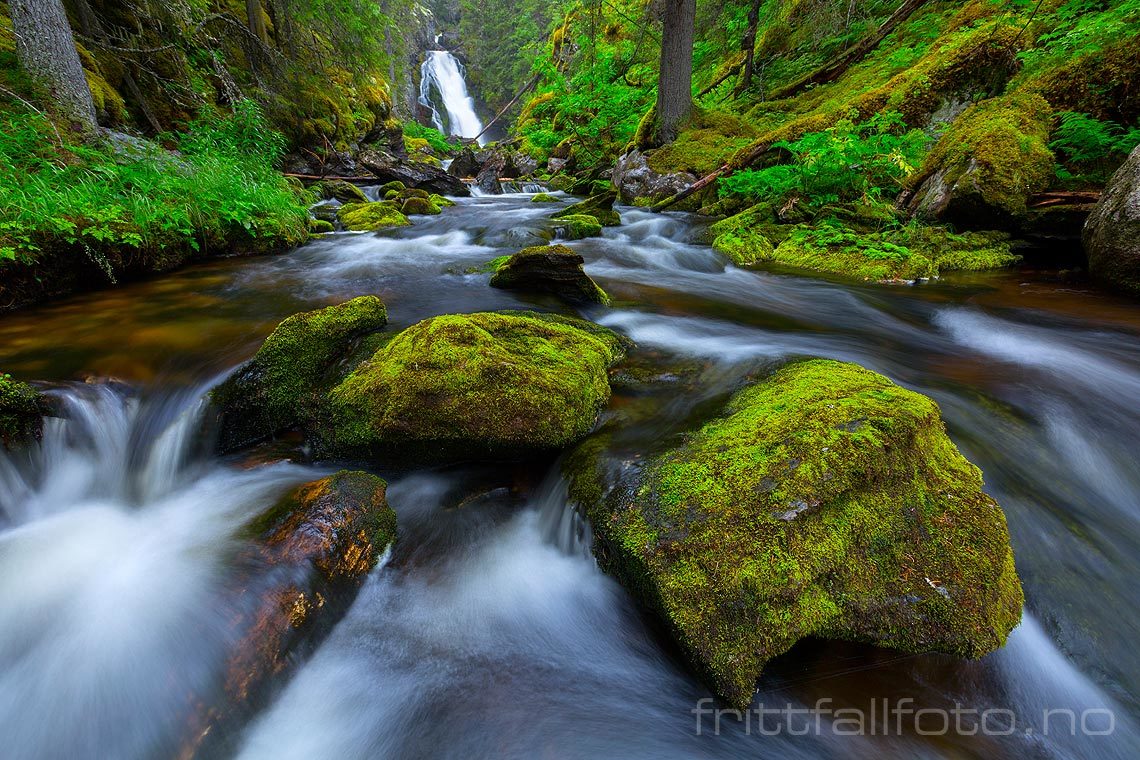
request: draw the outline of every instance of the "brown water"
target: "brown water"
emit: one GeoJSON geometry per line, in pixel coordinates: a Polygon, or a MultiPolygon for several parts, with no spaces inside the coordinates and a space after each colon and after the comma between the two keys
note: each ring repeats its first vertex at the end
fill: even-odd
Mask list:
{"type": "MultiPolygon", "coordinates": [[[[624,210],[625,226],[574,244],[615,303],[583,314],[629,335],[639,344],[632,361],[682,378],[653,394],[619,392],[612,403],[640,412],[614,445],[635,452],[657,445],[746,376],[798,355],[854,360],[939,400],[955,442],[986,474],[988,488],[1005,507],[1027,595],[1026,618],[1005,649],[976,663],[810,641],[773,663],[760,683],[757,705],[859,709],[868,722],[870,706],[992,711],[988,737],[971,717],[942,736],[937,713],[917,725],[911,715],[873,736],[842,736],[831,716],[774,715],[746,724],[693,712],[708,694],[620,590],[590,560],[588,532],[568,509],[557,469],[475,466],[388,475],[403,537],[390,565],[373,573],[350,613],[254,723],[222,745],[221,754],[245,757],[975,757],[1137,757],[1140,518],[1140,308],[1063,274],[1028,271],[958,278],[918,287],[880,287],[734,269],[697,240],[698,224],[686,217],[624,210]]],[[[204,455],[197,435],[201,393],[215,378],[247,357],[282,316],[366,293],[381,294],[396,328],[434,314],[517,307],[565,310],[555,301],[494,291],[471,267],[535,241],[551,209],[510,196],[471,199],[398,233],[334,235],[284,256],[218,262],[0,318],[0,368],[24,379],[105,381],[60,389],[72,411],[69,421],[52,424],[39,461],[0,463],[0,643],[0,732],[18,757],[161,757],[168,754],[186,707],[175,695],[211,687],[225,651],[228,556],[241,524],[286,488],[326,470],[285,463],[244,470],[204,455]]]]}

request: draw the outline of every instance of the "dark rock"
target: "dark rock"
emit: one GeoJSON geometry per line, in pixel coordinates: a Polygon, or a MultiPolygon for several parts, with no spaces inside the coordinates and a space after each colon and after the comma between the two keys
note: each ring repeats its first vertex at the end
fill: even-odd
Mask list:
{"type": "Polygon", "coordinates": [[[605,293],[583,270],[583,258],[565,245],[552,245],[527,248],[513,255],[497,269],[490,281],[491,286],[506,289],[553,294],[570,303],[596,303],[607,304],[610,300],[605,293]]]}
{"type": "Polygon", "coordinates": [[[462,181],[440,168],[427,163],[402,161],[389,153],[369,149],[361,152],[358,158],[361,166],[383,182],[400,181],[409,187],[418,188],[444,195],[467,196],[471,194],[462,181]]]}
{"type": "Polygon", "coordinates": [[[367,198],[361,189],[350,183],[343,180],[324,180],[313,185],[312,189],[319,194],[322,199],[334,199],[343,203],[362,202],[368,202],[367,198]]]}
{"type": "Polygon", "coordinates": [[[51,413],[50,405],[45,397],[29,385],[15,380],[7,374],[0,374],[0,448],[14,448],[39,438],[42,428],[43,417],[51,413]]]}
{"type": "Polygon", "coordinates": [[[475,152],[470,148],[463,148],[452,161],[447,170],[450,175],[461,178],[471,178],[476,176],[481,169],[482,163],[477,160],[475,152]]]}
{"type": "Polygon", "coordinates": [[[664,174],[657,173],[650,167],[644,154],[636,149],[618,158],[613,171],[612,181],[624,203],[632,204],[638,201],[655,201],[662,200],[680,192],[696,182],[698,178],[687,172],[664,174]]]}
{"type": "Polygon", "coordinates": [[[1125,162],[1111,177],[1098,203],[1084,227],[1083,240],[1088,257],[1090,274],[1103,283],[1140,296],[1140,146],[1136,146],[1125,162]]]}

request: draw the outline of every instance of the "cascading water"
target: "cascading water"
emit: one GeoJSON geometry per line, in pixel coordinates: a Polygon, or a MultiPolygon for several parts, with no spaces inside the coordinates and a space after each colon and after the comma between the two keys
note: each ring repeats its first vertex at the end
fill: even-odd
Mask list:
{"type": "MultiPolygon", "coordinates": [[[[432,125],[441,132],[467,138],[474,138],[482,132],[484,127],[475,110],[474,100],[468,93],[463,66],[453,54],[445,50],[427,51],[421,68],[420,103],[431,110],[432,125]],[[441,113],[433,94],[434,90],[445,113],[441,113]]],[[[486,138],[479,136],[479,145],[485,144],[486,138]]]]}

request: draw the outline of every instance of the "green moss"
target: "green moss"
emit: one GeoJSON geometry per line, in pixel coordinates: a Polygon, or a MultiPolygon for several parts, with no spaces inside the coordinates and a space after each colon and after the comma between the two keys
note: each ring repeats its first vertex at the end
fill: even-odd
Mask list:
{"type": "Polygon", "coordinates": [[[602,232],[602,225],[594,216],[583,214],[574,214],[556,218],[555,229],[560,230],[564,239],[571,240],[576,240],[588,237],[600,236],[602,232]]]}
{"type": "Polygon", "coordinates": [[[726,163],[736,152],[750,144],[755,135],[754,131],[738,118],[726,113],[697,110],[690,125],[680,133],[674,141],[647,154],[647,163],[652,170],[660,174],[687,172],[702,176],[707,175],[726,163]]]}
{"type": "Polygon", "coordinates": [[[494,273],[512,257],[512,254],[506,254],[495,258],[478,267],[472,269],[467,273],[494,273]]]}
{"type": "Polygon", "coordinates": [[[619,213],[613,209],[613,205],[616,200],[616,191],[611,189],[591,196],[585,200],[572,205],[553,214],[551,218],[557,220],[573,216],[584,215],[591,216],[604,226],[617,226],[621,224],[621,218],[619,213]]]}
{"type": "Polygon", "coordinates": [[[399,192],[397,199],[401,201],[414,198],[428,200],[431,195],[428,191],[416,188],[407,188],[399,192]]]}
{"type": "Polygon", "coordinates": [[[309,223],[309,231],[313,234],[321,234],[330,233],[335,231],[335,226],[329,221],[321,219],[311,219],[309,223]]]}
{"type": "Polygon", "coordinates": [[[406,185],[402,181],[396,180],[381,185],[378,191],[380,197],[386,197],[388,193],[393,192],[399,194],[407,189],[406,185]]]}
{"type": "Polygon", "coordinates": [[[623,354],[626,344],[619,336],[597,325],[563,317],[524,312],[501,312],[443,316],[425,320],[397,335],[330,392],[328,399],[332,423],[323,446],[331,451],[350,456],[381,455],[435,459],[471,456],[476,453],[507,454],[533,449],[555,449],[579,439],[589,431],[610,395],[607,368],[623,354]]]}
{"type": "Polygon", "coordinates": [[[41,395],[29,385],[15,380],[8,374],[0,374],[0,445],[7,448],[35,438],[39,433],[43,417],[47,412],[47,404],[41,395]]]}
{"type": "Polygon", "coordinates": [[[444,196],[437,194],[430,194],[429,199],[432,203],[441,208],[448,207],[452,207],[457,205],[456,202],[444,196]]]}
{"type": "MultiPolygon", "coordinates": [[[[525,291],[550,293],[572,303],[588,303],[609,304],[609,296],[583,271],[583,258],[567,246],[559,244],[555,245],[528,247],[511,256],[504,262],[497,266],[489,284],[493,287],[525,291]]],[[[595,225],[600,232],[600,225],[595,225]]]]}
{"type": "Polygon", "coordinates": [[[436,215],[441,213],[440,207],[427,198],[410,197],[403,200],[400,210],[403,215],[436,215]]]}
{"type": "Polygon", "coordinates": [[[346,229],[354,231],[373,231],[389,227],[406,226],[411,224],[410,220],[397,208],[387,202],[372,202],[345,204],[338,209],[337,217],[346,229]]]}
{"type": "Polygon", "coordinates": [[[635,483],[611,490],[606,498],[580,467],[573,493],[582,498],[599,540],[600,558],[665,619],[687,653],[721,696],[737,708],[748,704],[765,663],[806,636],[862,641],[912,652],[937,651],[974,658],[1000,647],[1019,620],[1023,600],[1002,510],[982,490],[981,472],[962,457],[946,434],[935,402],[856,365],[817,360],[793,364],[734,396],[723,415],[685,438],[680,446],[648,462],[635,483]]]}
{"type": "Polygon", "coordinates": [[[344,180],[325,180],[313,186],[313,190],[317,192],[322,199],[335,199],[344,203],[365,203],[369,200],[360,188],[344,180]]]}
{"type": "Polygon", "coordinates": [[[377,296],[362,296],[341,304],[291,316],[278,325],[247,364],[211,393],[211,398],[222,413],[220,444],[223,450],[230,450],[267,437],[301,422],[318,397],[329,369],[346,355],[353,342],[361,336],[379,330],[387,323],[385,304],[377,296]]]}
{"type": "Polygon", "coordinates": [[[559,202],[559,198],[556,197],[547,193],[537,193],[531,198],[531,202],[536,203],[555,203],[559,202]]]}

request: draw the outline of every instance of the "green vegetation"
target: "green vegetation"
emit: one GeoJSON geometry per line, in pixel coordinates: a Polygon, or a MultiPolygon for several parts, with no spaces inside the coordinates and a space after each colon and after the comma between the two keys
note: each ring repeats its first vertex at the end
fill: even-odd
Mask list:
{"type": "Polygon", "coordinates": [[[612,208],[617,196],[613,191],[607,191],[590,197],[585,200],[567,207],[553,214],[551,218],[555,220],[564,220],[572,217],[585,216],[592,217],[603,226],[617,226],[621,224],[620,214],[612,208]]]}
{"type": "Polygon", "coordinates": [[[600,541],[599,557],[668,623],[681,645],[723,698],[737,708],[748,704],[765,663],[807,636],[863,641],[907,651],[939,651],[976,658],[1000,646],[1021,617],[1022,596],[1003,512],[982,490],[981,472],[962,457],[946,435],[936,403],[855,365],[819,360],[795,363],[735,395],[721,416],[647,463],[635,483],[625,483],[605,498],[597,486],[596,447],[588,444],[569,461],[573,496],[582,500],[600,541]]]}
{"type": "Polygon", "coordinates": [[[341,206],[338,210],[338,219],[349,231],[374,231],[385,228],[400,226],[409,226],[411,222],[394,201],[375,202],[348,204],[341,206]]]}
{"type": "Polygon", "coordinates": [[[303,421],[315,404],[330,368],[347,355],[353,342],[361,336],[380,330],[388,321],[384,303],[376,296],[363,296],[341,304],[291,316],[277,326],[251,360],[212,393],[213,402],[222,412],[220,443],[222,449],[227,451],[268,437],[303,421]]]}
{"type": "Polygon", "coordinates": [[[168,269],[198,254],[235,250],[269,251],[296,244],[305,239],[308,215],[304,204],[273,168],[284,148],[281,136],[269,128],[256,105],[248,101],[236,106],[231,116],[205,112],[179,135],[169,137],[180,148],[177,156],[147,144],[105,144],[59,143],[52,126],[37,114],[9,112],[0,117],[0,270],[11,264],[34,265],[43,256],[92,260],[113,283],[133,258],[143,258],[149,271],[168,269]]]}
{"type": "Polygon", "coordinates": [[[15,380],[9,374],[0,374],[0,447],[7,448],[16,446],[35,437],[39,433],[42,418],[47,412],[46,403],[39,393],[29,385],[15,380]]]}
{"type": "Polygon", "coordinates": [[[559,230],[563,238],[567,240],[576,240],[588,237],[600,236],[602,232],[602,226],[595,216],[584,214],[572,214],[555,217],[555,229],[559,230]]]}
{"type": "Polygon", "coordinates": [[[447,155],[452,150],[452,146],[445,135],[432,127],[423,125],[413,121],[404,123],[403,129],[405,140],[418,140],[435,152],[447,155]]]}
{"type": "Polygon", "coordinates": [[[500,312],[435,317],[418,323],[395,336],[329,393],[331,424],[322,446],[330,452],[351,456],[383,455],[432,459],[468,457],[476,453],[508,455],[536,449],[555,449],[576,441],[589,432],[611,392],[606,369],[626,351],[622,337],[585,321],[545,314],[500,312]]]}

